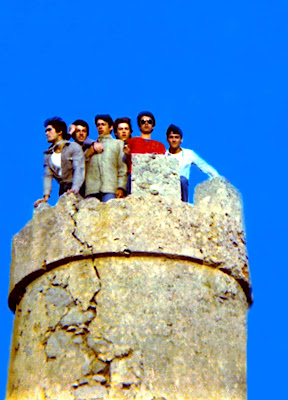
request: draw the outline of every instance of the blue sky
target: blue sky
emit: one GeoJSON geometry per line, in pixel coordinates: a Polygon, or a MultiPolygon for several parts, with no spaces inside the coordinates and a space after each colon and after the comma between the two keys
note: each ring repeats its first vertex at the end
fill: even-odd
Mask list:
{"type": "MultiPolygon", "coordinates": [[[[59,115],[69,124],[77,118],[85,119],[90,125],[90,137],[97,137],[93,120],[96,113],[110,113],[113,117],[130,116],[137,134],[136,117],[140,110],[151,110],[155,115],[157,124],[152,137],[165,143],[165,132],[170,123],[180,125],[184,133],[183,147],[191,148],[204,158],[241,191],[243,196],[252,279],[255,302],[249,312],[248,337],[248,400],[284,399],[287,366],[286,277],[287,264],[285,254],[287,235],[287,124],[288,94],[287,74],[288,10],[287,2],[274,0],[211,1],[122,1],[28,0],[24,2],[17,0],[1,6],[2,23],[0,27],[1,65],[1,130],[6,140],[1,147],[1,208],[2,278],[0,283],[1,325],[0,398],[4,398],[13,315],[7,306],[11,239],[32,217],[33,201],[42,196],[43,152],[47,147],[43,126],[44,118],[59,115]]],[[[193,169],[191,173],[191,197],[193,185],[205,179],[205,175],[193,169]]],[[[55,188],[51,204],[57,199],[55,188]]]]}

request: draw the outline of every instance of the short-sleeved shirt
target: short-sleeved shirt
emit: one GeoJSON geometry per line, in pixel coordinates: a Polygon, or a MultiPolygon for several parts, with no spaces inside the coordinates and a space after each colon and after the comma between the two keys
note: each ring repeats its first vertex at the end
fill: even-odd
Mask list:
{"type": "MultiPolygon", "coordinates": [[[[165,154],[166,150],[164,145],[162,143],[155,140],[149,139],[145,139],[141,137],[136,137],[127,140],[127,143],[130,149],[130,154],[153,154],[151,153],[160,154],[165,154]]],[[[131,172],[131,156],[127,157],[128,171],[129,172],[131,172]]]]}

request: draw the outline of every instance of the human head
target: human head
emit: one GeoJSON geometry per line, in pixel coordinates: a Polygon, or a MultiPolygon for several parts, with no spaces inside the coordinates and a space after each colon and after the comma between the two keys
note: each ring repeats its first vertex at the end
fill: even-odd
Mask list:
{"type": "Polygon", "coordinates": [[[133,132],[130,118],[126,117],[121,117],[123,118],[117,118],[114,122],[114,133],[116,138],[125,141],[131,137],[132,132],[133,132]]]}
{"type": "Polygon", "coordinates": [[[67,126],[65,122],[59,117],[51,117],[53,118],[49,118],[44,121],[44,126],[46,129],[48,125],[51,125],[55,130],[58,133],[62,132],[62,138],[66,140],[67,140],[71,137],[67,134],[67,126]]]}
{"type": "Polygon", "coordinates": [[[77,143],[81,145],[82,145],[88,136],[89,134],[89,126],[87,122],[83,120],[79,119],[77,120],[75,120],[72,125],[76,126],[75,127],[75,129],[73,133],[72,132],[72,137],[75,141],[77,143]]]}
{"type": "Polygon", "coordinates": [[[182,142],[183,134],[182,130],[178,127],[175,125],[171,124],[168,128],[166,133],[168,144],[169,142],[169,151],[172,153],[177,153],[181,151],[181,147],[180,146],[182,142]]]}
{"type": "Polygon", "coordinates": [[[147,111],[143,111],[138,114],[137,119],[138,125],[141,132],[141,136],[149,139],[153,130],[155,126],[155,118],[153,114],[151,112],[147,111]]]}
{"type": "Polygon", "coordinates": [[[113,126],[113,121],[110,115],[108,114],[97,114],[95,117],[95,124],[97,127],[97,121],[101,119],[102,120],[108,123],[109,125],[109,127],[113,126]]]}
{"type": "Polygon", "coordinates": [[[147,111],[143,111],[139,113],[137,117],[137,122],[140,129],[141,131],[141,119],[142,121],[143,117],[147,117],[147,119],[151,119],[152,121],[152,126],[154,129],[156,122],[155,123],[155,119],[154,115],[151,112],[147,111]]]}
{"type": "Polygon", "coordinates": [[[108,114],[99,114],[95,116],[95,122],[99,135],[107,135],[111,133],[113,129],[113,121],[110,115],[108,114]]]}
{"type": "Polygon", "coordinates": [[[182,140],[183,138],[183,133],[181,129],[177,126],[173,124],[170,124],[166,132],[167,140],[170,133],[174,132],[172,133],[177,134],[181,137],[182,140]]]}

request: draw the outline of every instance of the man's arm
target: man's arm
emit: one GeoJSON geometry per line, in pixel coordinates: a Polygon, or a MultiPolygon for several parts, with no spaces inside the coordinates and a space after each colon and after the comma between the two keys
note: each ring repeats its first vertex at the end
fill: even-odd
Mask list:
{"type": "Polygon", "coordinates": [[[104,150],[104,148],[102,144],[95,141],[96,142],[93,142],[91,146],[84,152],[85,156],[86,160],[87,160],[93,156],[95,154],[99,154],[103,152],[104,150]]]}
{"type": "Polygon", "coordinates": [[[186,152],[185,157],[185,162],[186,160],[186,156],[188,156],[187,159],[188,159],[190,164],[193,164],[197,166],[199,170],[206,174],[211,178],[219,176],[218,172],[211,166],[193,151],[191,150],[183,149],[184,152],[186,152]]]}
{"type": "Polygon", "coordinates": [[[125,191],[126,193],[127,177],[127,166],[123,161],[123,155],[124,157],[123,151],[123,147],[124,143],[121,141],[119,141],[118,162],[117,161],[118,173],[117,181],[118,183],[118,188],[116,193],[116,197],[119,198],[124,197],[125,191]]]}
{"type": "Polygon", "coordinates": [[[43,202],[47,202],[50,196],[48,195],[46,195],[42,198],[37,200],[34,204],[34,208],[39,207],[37,206],[43,202]]]}
{"type": "Polygon", "coordinates": [[[44,159],[44,168],[43,187],[43,198],[39,199],[34,203],[34,207],[36,207],[43,202],[47,202],[50,196],[52,186],[53,172],[49,166],[48,161],[48,156],[45,156],[44,159]]]}
{"type": "Polygon", "coordinates": [[[81,147],[75,143],[71,143],[70,146],[73,145],[71,151],[72,149],[72,158],[73,172],[72,187],[69,191],[69,192],[78,193],[85,179],[85,169],[84,154],[81,147]]]}

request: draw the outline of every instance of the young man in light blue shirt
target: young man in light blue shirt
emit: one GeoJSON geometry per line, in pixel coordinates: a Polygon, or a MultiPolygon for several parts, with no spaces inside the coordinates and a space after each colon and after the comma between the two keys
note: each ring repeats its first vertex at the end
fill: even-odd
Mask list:
{"type": "Polygon", "coordinates": [[[188,202],[189,187],[189,183],[190,169],[191,165],[196,165],[200,171],[207,174],[210,178],[214,177],[219,176],[218,172],[212,167],[208,164],[192,150],[188,149],[181,148],[181,145],[183,137],[183,133],[181,129],[175,125],[171,124],[168,128],[166,134],[167,136],[167,140],[169,144],[169,148],[166,152],[166,156],[171,157],[178,159],[180,168],[181,194],[181,198],[183,202],[188,202]]]}

